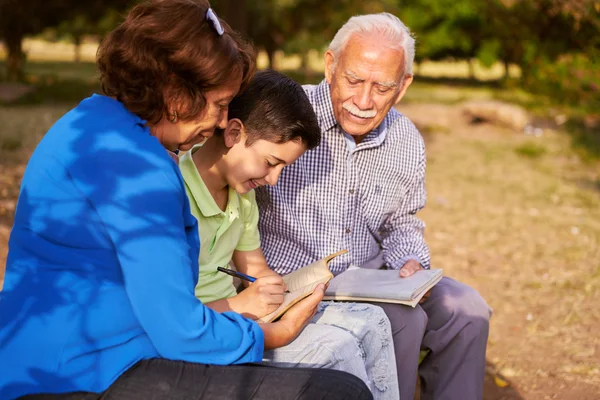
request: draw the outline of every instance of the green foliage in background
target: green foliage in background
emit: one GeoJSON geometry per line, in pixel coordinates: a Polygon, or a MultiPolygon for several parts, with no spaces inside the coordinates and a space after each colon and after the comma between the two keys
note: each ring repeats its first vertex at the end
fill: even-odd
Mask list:
{"type": "Polygon", "coordinates": [[[24,71],[25,54],[22,48],[22,41],[26,35],[34,35],[42,33],[47,28],[62,26],[62,31],[68,31],[76,41],[80,41],[83,34],[89,32],[90,28],[107,16],[110,10],[118,9],[123,11],[132,4],[132,0],[54,0],[50,1],[38,0],[1,0],[0,5],[0,38],[4,43],[8,53],[6,79],[10,81],[24,80],[24,71]]]}
{"type": "Polygon", "coordinates": [[[315,49],[322,50],[332,38],[337,30],[353,15],[386,11],[393,12],[397,10],[397,0],[391,0],[262,0],[258,1],[238,0],[215,0],[211,2],[220,15],[233,26],[232,27],[247,34],[254,42],[257,47],[267,53],[271,67],[275,67],[274,62],[274,53],[279,50],[305,55],[309,50],[315,49]]]}
{"type": "MultiPolygon", "coordinates": [[[[473,66],[476,59],[482,66],[491,66],[501,62],[505,67],[505,80],[509,79],[509,65],[517,65],[520,71],[520,81],[507,83],[533,92],[550,96],[557,102],[581,104],[588,109],[597,108],[600,97],[599,57],[600,51],[600,0],[327,0],[212,0],[212,4],[218,14],[238,30],[250,37],[258,48],[267,52],[271,68],[277,68],[275,56],[277,51],[302,55],[304,75],[309,76],[307,54],[312,50],[322,51],[342,24],[354,15],[386,11],[399,16],[414,32],[417,42],[416,62],[428,60],[465,60],[472,66],[471,78],[475,77],[473,66]]],[[[75,59],[78,59],[78,46],[84,36],[92,35],[100,38],[120,22],[122,13],[137,0],[60,0],[49,2],[37,0],[0,1],[0,36],[8,50],[8,80],[22,79],[25,56],[20,45],[23,37],[45,31],[45,37],[55,40],[69,39],[76,44],[75,59]]]]}

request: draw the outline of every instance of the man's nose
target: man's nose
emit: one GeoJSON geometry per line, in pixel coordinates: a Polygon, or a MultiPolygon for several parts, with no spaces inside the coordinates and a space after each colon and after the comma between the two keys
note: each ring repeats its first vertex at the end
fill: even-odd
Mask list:
{"type": "Polygon", "coordinates": [[[369,88],[369,86],[363,84],[360,88],[358,93],[354,96],[354,102],[357,107],[362,110],[369,110],[373,108],[373,105],[369,88]]]}

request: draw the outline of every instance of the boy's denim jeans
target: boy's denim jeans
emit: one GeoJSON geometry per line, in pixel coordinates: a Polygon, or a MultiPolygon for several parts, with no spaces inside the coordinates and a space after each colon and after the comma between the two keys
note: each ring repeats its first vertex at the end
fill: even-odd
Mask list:
{"type": "Polygon", "coordinates": [[[395,356],[389,319],[380,307],[363,303],[340,303],[327,301],[320,304],[317,314],[296,339],[287,346],[265,352],[263,362],[270,365],[289,367],[304,367],[329,368],[348,372],[362,379],[371,390],[375,399],[399,399],[399,390],[395,356]]]}

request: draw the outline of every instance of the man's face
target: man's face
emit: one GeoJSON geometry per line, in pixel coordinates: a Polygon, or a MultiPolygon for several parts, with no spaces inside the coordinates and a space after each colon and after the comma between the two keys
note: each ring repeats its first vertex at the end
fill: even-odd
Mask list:
{"type": "Polygon", "coordinates": [[[372,130],[379,126],[393,105],[399,101],[412,81],[412,75],[404,75],[404,53],[402,49],[392,48],[386,44],[386,40],[375,34],[367,36],[355,34],[349,40],[345,48],[341,51],[336,61],[334,54],[328,51],[325,56],[325,63],[326,79],[330,86],[331,97],[335,118],[345,132],[353,136],[358,143],[372,130]]]}

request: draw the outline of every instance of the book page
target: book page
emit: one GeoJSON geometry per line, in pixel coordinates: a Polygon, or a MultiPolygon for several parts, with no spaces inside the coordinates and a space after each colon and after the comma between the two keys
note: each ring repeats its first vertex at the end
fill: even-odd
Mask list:
{"type": "Polygon", "coordinates": [[[316,281],[322,280],[323,278],[327,278],[331,279],[333,276],[323,260],[320,260],[316,262],[303,267],[283,277],[284,282],[285,282],[289,291],[294,292],[307,286],[316,281]]]}
{"type": "Polygon", "coordinates": [[[320,284],[329,282],[333,278],[333,274],[329,270],[328,264],[330,260],[339,255],[346,253],[348,250],[344,250],[328,256],[311,264],[305,266],[283,277],[283,279],[286,283],[289,293],[285,293],[283,303],[273,312],[259,319],[258,322],[273,322],[283,315],[291,307],[314,292],[315,288],[320,284]]]}

